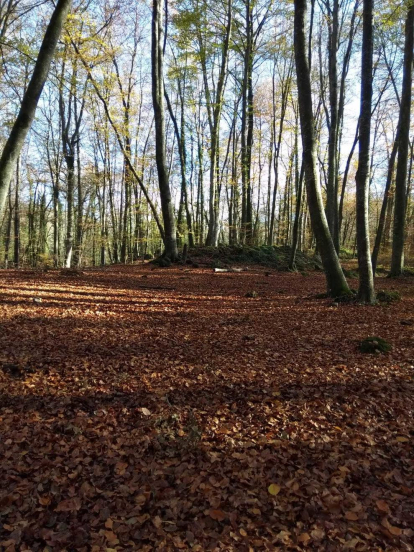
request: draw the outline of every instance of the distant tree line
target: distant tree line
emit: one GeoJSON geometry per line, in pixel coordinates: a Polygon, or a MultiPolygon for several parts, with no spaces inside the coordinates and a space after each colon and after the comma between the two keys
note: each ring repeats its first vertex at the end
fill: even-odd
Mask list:
{"type": "Polygon", "coordinates": [[[175,261],[184,245],[290,245],[292,269],[297,251],[317,251],[323,262],[329,291],[336,296],[350,292],[339,261],[341,253],[358,256],[361,301],[375,301],[373,278],[380,262],[390,263],[390,274],[396,278],[404,272],[404,254],[412,256],[414,205],[412,199],[413,135],[411,121],[414,8],[412,2],[374,4],[373,0],[299,0],[275,3],[262,0],[183,0],[147,3],[122,0],[60,0],[56,3],[20,0],[0,3],[2,155],[0,165],[1,250],[3,266],[75,266],[133,262],[150,255],[163,254],[175,261]]]}

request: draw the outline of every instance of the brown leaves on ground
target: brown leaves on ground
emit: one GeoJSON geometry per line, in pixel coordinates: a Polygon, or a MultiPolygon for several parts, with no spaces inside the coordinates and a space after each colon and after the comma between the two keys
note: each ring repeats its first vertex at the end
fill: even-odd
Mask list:
{"type": "Polygon", "coordinates": [[[82,550],[198,551],[303,550],[413,550],[414,535],[413,460],[413,407],[414,403],[413,326],[400,322],[414,320],[412,281],[392,282],[384,280],[380,287],[397,287],[404,301],[382,306],[332,305],[332,301],[314,299],[324,288],[324,276],[270,273],[268,277],[260,268],[236,274],[176,268],[167,271],[146,266],[92,270],[79,274],[3,272],[0,290],[1,481],[0,494],[0,548],[5,551],[82,550]],[[360,339],[377,334],[393,344],[393,351],[384,355],[363,355],[357,350],[360,339]],[[256,299],[244,297],[251,289],[258,290],[256,299]]]}

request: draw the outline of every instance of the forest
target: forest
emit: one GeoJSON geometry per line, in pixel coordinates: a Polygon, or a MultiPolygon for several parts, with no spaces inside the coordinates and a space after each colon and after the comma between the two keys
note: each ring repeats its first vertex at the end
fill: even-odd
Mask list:
{"type": "Polygon", "coordinates": [[[0,551],[234,551],[335,550],[377,551],[414,550],[414,225],[412,88],[414,52],[414,2],[408,0],[93,0],[0,0],[0,476],[0,551]]]}

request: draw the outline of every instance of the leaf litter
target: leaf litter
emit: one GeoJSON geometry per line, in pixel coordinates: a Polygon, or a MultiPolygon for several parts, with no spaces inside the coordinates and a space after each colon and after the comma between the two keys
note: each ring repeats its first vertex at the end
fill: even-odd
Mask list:
{"type": "Polygon", "coordinates": [[[335,305],[328,299],[316,299],[324,287],[324,276],[315,272],[306,276],[266,271],[260,266],[237,274],[215,273],[206,269],[153,269],[149,265],[87,270],[73,277],[69,274],[3,271],[0,286],[0,411],[1,433],[0,548],[5,551],[104,550],[235,550],[414,550],[413,420],[414,385],[413,326],[413,283],[410,278],[399,282],[383,280],[382,287],[400,292],[403,301],[375,306],[335,305]],[[379,335],[394,346],[387,354],[363,355],[357,347],[362,338],[379,335]],[[254,298],[245,295],[253,289],[258,291],[254,298]]]}

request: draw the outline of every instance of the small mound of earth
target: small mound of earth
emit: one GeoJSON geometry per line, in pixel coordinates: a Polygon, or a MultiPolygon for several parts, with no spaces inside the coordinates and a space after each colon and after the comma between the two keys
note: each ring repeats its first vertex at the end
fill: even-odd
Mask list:
{"type": "MultiPolygon", "coordinates": [[[[225,268],[235,264],[252,264],[261,265],[283,271],[289,270],[289,262],[292,249],[288,246],[260,246],[256,247],[246,246],[232,246],[206,247],[192,248],[189,252],[189,257],[197,262],[201,266],[207,266],[215,268],[225,268]]],[[[296,269],[299,271],[322,270],[322,266],[320,261],[317,257],[308,255],[302,252],[297,252],[296,257],[296,269]]]]}

